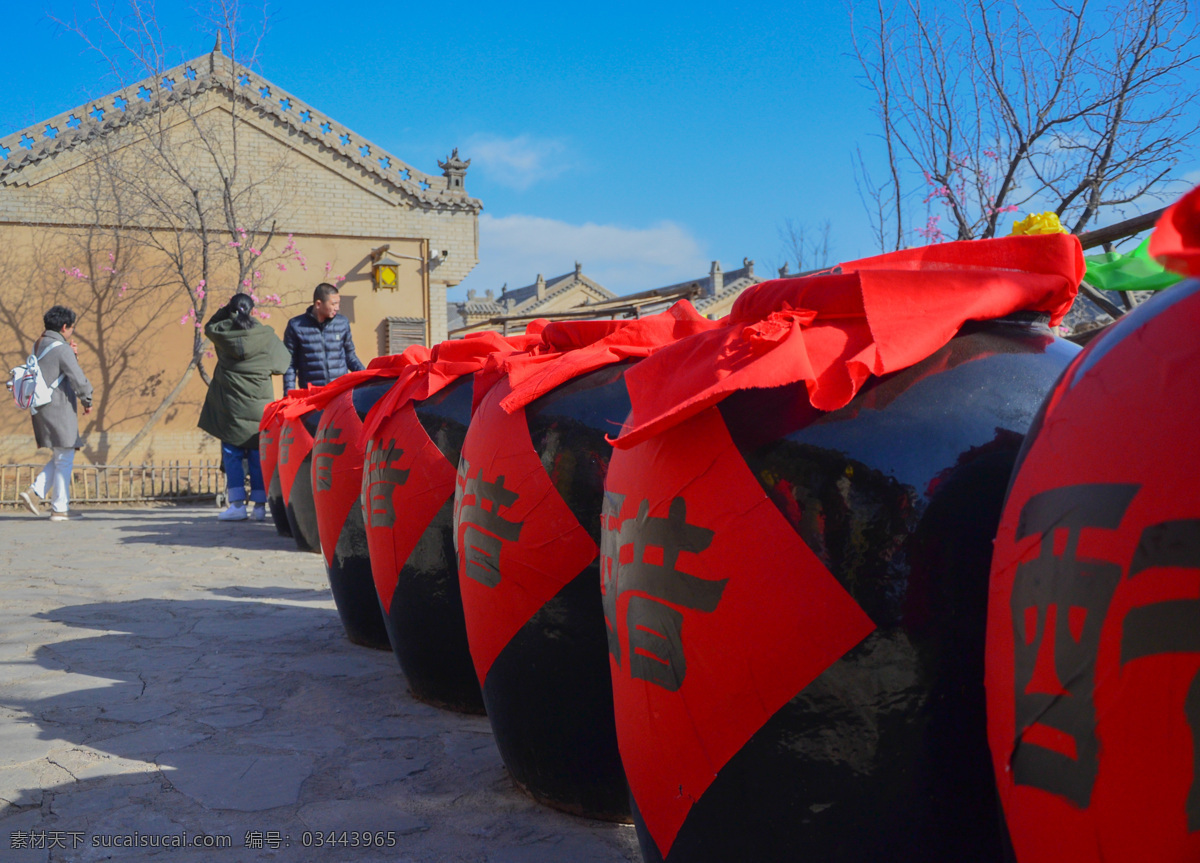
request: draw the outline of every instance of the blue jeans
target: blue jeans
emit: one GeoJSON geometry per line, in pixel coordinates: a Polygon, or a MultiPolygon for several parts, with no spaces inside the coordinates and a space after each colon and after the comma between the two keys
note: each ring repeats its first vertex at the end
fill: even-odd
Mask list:
{"type": "Polygon", "coordinates": [[[237,503],[245,501],[245,471],[243,467],[243,459],[248,459],[251,487],[250,500],[255,503],[265,503],[267,498],[262,475],[259,450],[236,447],[222,442],[222,454],[227,480],[229,503],[237,503]]]}

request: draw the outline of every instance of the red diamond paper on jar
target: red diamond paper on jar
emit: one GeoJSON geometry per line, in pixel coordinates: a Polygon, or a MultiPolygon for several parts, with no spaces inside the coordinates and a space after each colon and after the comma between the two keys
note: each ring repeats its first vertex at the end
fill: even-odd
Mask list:
{"type": "Polygon", "coordinates": [[[511,391],[507,380],[502,380],[489,391],[475,412],[464,443],[455,493],[455,533],[460,585],[471,653],[481,685],[497,656],[531,617],[594,560],[599,549],[554,487],[531,441],[524,408],[507,414],[498,403],[511,391]]]}
{"type": "Polygon", "coordinates": [[[365,445],[364,468],[361,487],[365,526],[373,577],[385,613],[389,613],[401,570],[434,517],[453,495],[455,468],[431,439],[417,415],[413,401],[408,401],[385,420],[365,445]]]}
{"type": "Polygon", "coordinates": [[[362,423],[354,407],[352,390],[347,390],[333,399],[324,410],[313,447],[313,495],[321,546],[327,565],[332,567],[336,546],[352,506],[357,505],[360,497],[363,466],[363,454],[359,441],[362,423]]]}
{"type": "Polygon", "coordinates": [[[601,565],[619,745],[634,799],[657,846],[665,857],[694,802],[704,794],[720,770],[772,715],[875,628],[872,621],[780,515],[742,460],[716,409],[710,409],[629,450],[615,450],[608,474],[601,565]]]}
{"type": "Polygon", "coordinates": [[[269,489],[276,470],[278,457],[278,438],[281,427],[281,418],[276,418],[271,422],[260,427],[259,442],[260,462],[265,488],[269,489]]]}
{"type": "Polygon", "coordinates": [[[280,426],[278,450],[277,470],[279,471],[282,496],[285,505],[289,502],[292,488],[304,460],[312,450],[314,440],[304,425],[302,415],[283,420],[280,426]]]}

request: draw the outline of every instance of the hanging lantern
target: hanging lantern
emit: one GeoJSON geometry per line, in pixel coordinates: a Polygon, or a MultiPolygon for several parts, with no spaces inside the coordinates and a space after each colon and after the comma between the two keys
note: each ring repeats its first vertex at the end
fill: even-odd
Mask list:
{"type": "Polygon", "coordinates": [[[395,291],[399,289],[399,262],[389,255],[385,248],[374,261],[372,265],[373,286],[376,291],[384,290],[395,291]]]}

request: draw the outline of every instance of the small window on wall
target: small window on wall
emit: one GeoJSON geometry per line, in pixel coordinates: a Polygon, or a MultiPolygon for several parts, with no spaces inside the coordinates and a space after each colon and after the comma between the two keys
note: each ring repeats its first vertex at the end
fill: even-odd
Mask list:
{"type": "Polygon", "coordinates": [[[384,346],[386,354],[399,354],[407,347],[416,344],[425,344],[426,322],[424,318],[406,317],[387,317],[384,323],[384,346]]]}

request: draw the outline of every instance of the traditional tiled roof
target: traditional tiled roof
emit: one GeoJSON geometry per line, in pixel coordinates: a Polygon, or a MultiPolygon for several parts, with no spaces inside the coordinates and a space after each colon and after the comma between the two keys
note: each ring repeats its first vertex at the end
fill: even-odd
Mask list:
{"type": "MultiPolygon", "coordinates": [[[[134,123],[172,105],[180,105],[208,91],[222,92],[261,115],[281,123],[320,146],[319,151],[328,158],[343,158],[384,182],[389,189],[431,207],[479,211],[482,204],[459,189],[451,190],[448,177],[423,173],[221,53],[213,51],[157,75],[6,136],[0,137],[0,184],[16,183],[21,169],[134,123]]],[[[448,161],[457,165],[455,156],[448,161]]]]}
{"type": "Polygon", "coordinates": [[[708,308],[719,305],[729,299],[736,297],[747,288],[765,280],[760,277],[753,276],[743,277],[730,281],[727,274],[723,289],[713,296],[702,296],[693,301],[693,304],[698,311],[703,312],[708,308]]]}
{"type": "Polygon", "coordinates": [[[505,290],[497,300],[504,305],[501,313],[524,314],[550,302],[567,291],[580,285],[590,288],[597,296],[597,300],[616,298],[615,294],[577,270],[545,280],[542,300],[537,300],[537,283],[512,290],[505,290]]]}
{"type": "MultiPolygon", "coordinates": [[[[617,314],[632,314],[635,307],[642,315],[661,311],[694,288],[693,305],[702,314],[713,308],[713,314],[747,288],[766,280],[754,274],[753,262],[746,259],[743,267],[723,274],[721,288],[716,293],[712,292],[719,265],[715,263],[709,274],[699,278],[631,295],[629,304],[614,311],[612,304],[624,299],[582,274],[578,265],[575,271],[542,281],[542,299],[538,299],[538,282],[511,290],[506,289],[496,298],[489,289],[486,296],[480,298],[470,291],[466,301],[451,305],[451,318],[456,320],[447,327],[451,331],[466,327],[476,328],[485,324],[498,325],[504,319],[527,320],[540,314],[542,309],[563,293],[583,286],[596,294],[595,302],[603,306],[595,312],[600,318],[617,314]],[[660,294],[664,299],[656,300],[647,294],[660,294]]],[[[588,304],[577,304],[569,309],[547,310],[545,315],[553,319],[556,313],[586,313],[588,304]]]]}
{"type": "Polygon", "coordinates": [[[459,303],[459,315],[474,315],[497,316],[505,313],[504,307],[491,298],[480,298],[476,297],[468,299],[465,303],[459,303]]]}
{"type": "Polygon", "coordinates": [[[695,308],[702,313],[708,308],[719,305],[725,301],[735,297],[747,288],[766,280],[754,274],[752,261],[747,260],[743,267],[723,273],[723,282],[720,291],[712,292],[712,273],[689,280],[660,288],[664,293],[695,285],[702,289],[703,293],[692,301],[695,308]]]}

